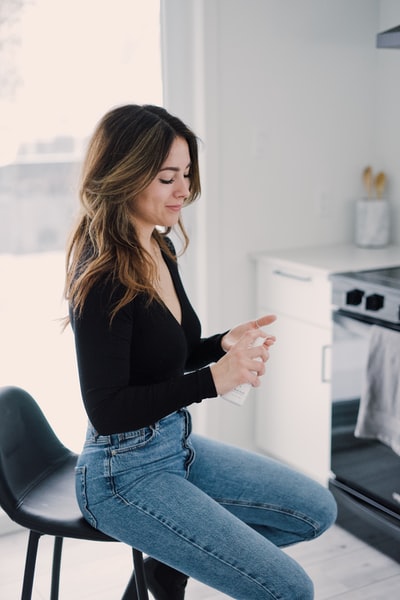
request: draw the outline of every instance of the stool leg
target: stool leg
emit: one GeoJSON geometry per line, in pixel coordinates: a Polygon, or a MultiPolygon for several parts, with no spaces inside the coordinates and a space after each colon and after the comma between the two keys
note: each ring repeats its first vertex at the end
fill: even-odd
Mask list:
{"type": "Polygon", "coordinates": [[[33,531],[30,531],[26,557],[24,574],[22,594],[21,595],[21,600],[31,600],[34,576],[38,545],[41,534],[33,531]]]}
{"type": "Polygon", "coordinates": [[[149,600],[149,599],[145,577],[143,556],[142,552],[133,548],[133,556],[134,568],[136,580],[136,585],[138,600],[149,600]]]}
{"type": "Polygon", "coordinates": [[[52,568],[51,591],[50,600],[58,600],[59,594],[59,588],[60,568],[62,551],[63,541],[63,537],[55,537],[54,541],[53,560],[52,568]]]}

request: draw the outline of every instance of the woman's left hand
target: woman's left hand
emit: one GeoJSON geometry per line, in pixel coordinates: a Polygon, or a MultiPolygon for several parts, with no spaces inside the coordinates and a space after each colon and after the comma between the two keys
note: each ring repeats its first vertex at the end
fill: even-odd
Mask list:
{"type": "MultiPolygon", "coordinates": [[[[224,335],[221,341],[221,345],[224,351],[227,352],[239,341],[246,332],[264,327],[274,322],[276,319],[276,315],[266,315],[256,319],[239,325],[230,330],[228,333],[224,335]]],[[[265,345],[270,346],[275,342],[275,336],[267,335],[264,342],[265,345]]]]}

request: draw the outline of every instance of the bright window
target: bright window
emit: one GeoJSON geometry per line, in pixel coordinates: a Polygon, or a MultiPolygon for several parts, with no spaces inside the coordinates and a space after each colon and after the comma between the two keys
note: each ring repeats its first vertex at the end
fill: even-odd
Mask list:
{"type": "Polygon", "coordinates": [[[0,385],[17,385],[23,387],[37,399],[58,434],[67,446],[79,451],[83,440],[86,421],[81,402],[71,330],[60,333],[60,318],[66,314],[66,306],[62,299],[64,276],[64,249],[78,203],[77,192],[79,169],[86,141],[101,116],[112,107],[124,103],[145,103],[162,104],[159,0],[2,0],[0,8],[0,271],[1,283],[0,306],[0,385]]]}

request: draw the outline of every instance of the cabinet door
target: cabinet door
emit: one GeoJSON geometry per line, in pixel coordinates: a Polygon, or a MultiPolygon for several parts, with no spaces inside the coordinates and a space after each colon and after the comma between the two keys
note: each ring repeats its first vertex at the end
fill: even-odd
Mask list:
{"type": "Polygon", "coordinates": [[[277,310],[282,315],[291,316],[318,326],[329,327],[331,322],[331,304],[330,300],[331,290],[328,272],[305,267],[300,268],[294,265],[280,264],[274,261],[268,262],[264,261],[257,264],[257,276],[256,303],[257,307],[268,306],[274,314],[277,310]]]}
{"type": "MultiPolygon", "coordinates": [[[[271,351],[271,355],[261,387],[256,391],[256,443],[265,452],[295,467],[321,481],[326,482],[328,477],[330,465],[330,365],[331,329],[303,322],[294,318],[278,314],[278,319],[271,329],[278,339],[271,351]]],[[[266,309],[259,314],[271,312],[266,309]]]]}

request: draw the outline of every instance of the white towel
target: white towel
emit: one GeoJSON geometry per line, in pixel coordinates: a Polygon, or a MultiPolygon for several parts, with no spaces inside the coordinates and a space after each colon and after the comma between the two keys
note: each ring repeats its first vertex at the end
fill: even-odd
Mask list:
{"type": "Polygon", "coordinates": [[[355,437],[377,439],[392,448],[394,452],[400,455],[400,332],[373,325],[370,329],[369,349],[364,386],[361,396],[360,405],[355,433],[355,437]]]}

